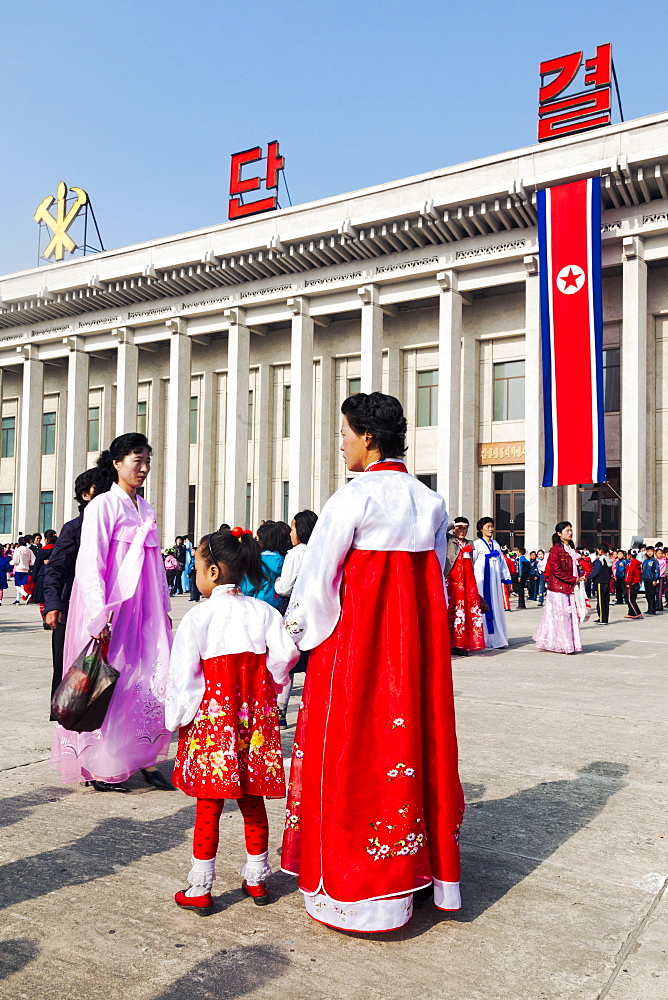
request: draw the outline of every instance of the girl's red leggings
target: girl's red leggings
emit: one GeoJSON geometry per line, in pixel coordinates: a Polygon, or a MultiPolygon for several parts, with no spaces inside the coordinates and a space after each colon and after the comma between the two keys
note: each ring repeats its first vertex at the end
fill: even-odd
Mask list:
{"type": "MultiPolygon", "coordinates": [[[[225,799],[197,799],[196,818],[193,841],[193,857],[199,860],[209,860],[215,858],[219,841],[219,823],[225,799]]],[[[246,849],[249,854],[257,855],[268,851],[268,836],[269,830],[264,797],[248,794],[236,800],[244,820],[246,849]]]]}

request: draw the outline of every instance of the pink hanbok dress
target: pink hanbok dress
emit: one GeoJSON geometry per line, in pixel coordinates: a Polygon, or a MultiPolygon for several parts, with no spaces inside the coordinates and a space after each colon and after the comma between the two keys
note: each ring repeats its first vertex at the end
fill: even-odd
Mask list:
{"type": "Polygon", "coordinates": [[[93,636],[101,632],[113,610],[113,630],[107,659],[121,673],[105,720],[98,731],[78,734],[56,725],[49,766],[61,771],[63,782],[70,783],[92,778],[118,783],[140,769],[167,758],[171,735],[165,726],[165,696],[171,646],[170,605],[154,510],[142,497],[137,497],[138,508],[116,483],[109,492],[94,498],[86,508],[67,624],[64,653],[64,673],[93,636]]]}
{"type": "Polygon", "coordinates": [[[560,544],[553,546],[547,561],[547,588],[544,611],[539,624],[533,636],[534,641],[539,649],[559,653],[569,654],[583,651],[580,636],[580,614],[574,588],[578,581],[580,570],[576,550],[560,544]],[[550,576],[556,577],[556,573],[552,566],[556,551],[560,557],[563,571],[565,564],[568,568],[568,573],[576,583],[565,584],[572,592],[554,590],[555,585],[550,576]]]}

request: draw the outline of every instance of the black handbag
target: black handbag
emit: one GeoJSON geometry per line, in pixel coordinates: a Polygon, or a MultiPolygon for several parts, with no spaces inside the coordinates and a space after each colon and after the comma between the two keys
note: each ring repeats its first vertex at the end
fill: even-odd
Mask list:
{"type": "Polygon", "coordinates": [[[67,730],[80,733],[94,731],[100,728],[105,718],[120,673],[106,661],[107,639],[91,639],[67,672],[52,698],[51,705],[52,718],[67,730]]]}

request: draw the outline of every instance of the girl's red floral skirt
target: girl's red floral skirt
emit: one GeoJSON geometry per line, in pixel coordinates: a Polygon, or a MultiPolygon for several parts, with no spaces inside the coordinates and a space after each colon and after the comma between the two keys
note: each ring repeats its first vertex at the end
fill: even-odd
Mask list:
{"type": "Polygon", "coordinates": [[[284,797],[286,793],[276,696],[266,666],[265,655],[246,652],[202,660],[206,689],[198,712],[192,723],[180,729],[173,778],[174,784],[187,794],[199,798],[239,798],[246,794],[277,798],[284,797]]]}

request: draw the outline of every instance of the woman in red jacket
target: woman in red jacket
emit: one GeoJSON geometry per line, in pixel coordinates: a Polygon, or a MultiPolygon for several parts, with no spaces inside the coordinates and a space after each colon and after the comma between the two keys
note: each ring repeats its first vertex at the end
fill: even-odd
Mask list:
{"type": "Polygon", "coordinates": [[[624,618],[639,619],[643,618],[643,615],[637,604],[637,597],[639,592],[642,575],[642,566],[636,552],[632,552],[628,565],[625,572],[625,587],[628,609],[628,613],[624,618]]]}
{"type": "Polygon", "coordinates": [[[558,522],[552,540],[553,544],[549,554],[545,571],[547,591],[543,615],[533,638],[539,648],[550,651],[564,653],[581,652],[581,647],[578,611],[574,596],[574,590],[581,576],[577,554],[572,542],[573,530],[571,522],[558,522]]]}

